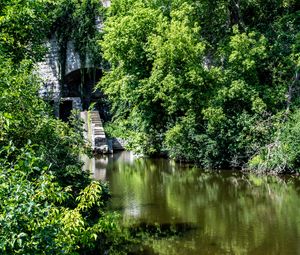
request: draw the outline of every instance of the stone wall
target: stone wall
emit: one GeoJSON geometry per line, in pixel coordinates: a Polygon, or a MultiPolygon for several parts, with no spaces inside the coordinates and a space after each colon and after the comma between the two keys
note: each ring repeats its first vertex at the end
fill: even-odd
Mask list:
{"type": "MultiPolygon", "coordinates": [[[[43,61],[37,64],[36,68],[36,72],[42,80],[43,85],[40,90],[39,93],[41,97],[48,101],[53,105],[55,113],[58,117],[59,113],[59,106],[61,101],[70,99],[64,99],[62,94],[62,90],[61,86],[67,86],[60,84],[61,74],[61,67],[59,61],[59,49],[57,40],[55,36],[52,36],[50,40],[45,42],[45,45],[48,50],[43,61]]],[[[94,67],[88,57],[84,62],[84,66],[83,67],[80,58],[79,53],[75,51],[74,42],[70,41],[67,43],[66,62],[65,71],[64,76],[65,76],[77,70],[81,70],[83,68],[94,68],[94,67]]],[[[98,30],[101,30],[103,26],[103,22],[100,18],[96,18],[96,26],[98,30]]],[[[102,0],[103,7],[110,7],[110,0],[102,0]]],[[[79,102],[76,98],[74,102],[72,98],[77,110],[80,107],[76,104],[79,102]]],[[[80,79],[78,82],[81,83],[80,79]]]]}
{"type": "Polygon", "coordinates": [[[43,62],[38,63],[36,67],[36,71],[39,76],[42,80],[43,84],[43,86],[40,90],[40,96],[46,99],[50,100],[59,101],[60,95],[59,73],[60,71],[59,65],[58,46],[56,38],[53,36],[50,40],[45,43],[45,45],[47,49],[47,54],[46,54],[43,62]]]}
{"type": "MultiPolygon", "coordinates": [[[[60,75],[61,70],[59,60],[58,44],[54,35],[49,41],[45,43],[47,49],[47,53],[43,61],[37,64],[36,69],[38,74],[42,80],[44,86],[40,90],[40,96],[48,100],[59,101],[61,96],[60,79],[61,73],[60,75]]],[[[72,72],[76,70],[80,70],[81,68],[91,68],[93,67],[90,63],[89,58],[85,62],[85,66],[83,67],[81,65],[80,56],[79,58],[79,53],[75,51],[74,42],[70,41],[67,44],[67,51],[65,71],[65,76],[72,72]]]]}
{"type": "Polygon", "coordinates": [[[65,98],[61,98],[60,102],[67,101],[72,101],[72,107],[75,111],[76,110],[82,111],[82,102],[80,97],[63,97],[65,98]]]}

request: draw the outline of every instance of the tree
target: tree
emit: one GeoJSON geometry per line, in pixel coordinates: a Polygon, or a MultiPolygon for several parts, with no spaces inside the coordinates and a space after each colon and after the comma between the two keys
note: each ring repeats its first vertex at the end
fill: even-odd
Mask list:
{"type": "Polygon", "coordinates": [[[53,0],[19,1],[7,0],[5,1],[1,1],[0,12],[0,52],[10,58],[16,63],[22,61],[25,57],[34,60],[40,60],[45,52],[43,46],[43,42],[48,34],[52,18],[51,13],[58,2],[53,0]]]}
{"type": "Polygon", "coordinates": [[[296,92],[299,78],[297,68],[298,54],[297,50],[298,26],[298,4],[293,1],[259,0],[191,1],[187,0],[159,1],[125,1],[117,0],[112,3],[111,11],[105,23],[104,36],[101,44],[104,54],[111,67],[106,73],[99,86],[108,96],[111,102],[113,115],[111,127],[122,130],[124,138],[128,139],[132,149],[149,155],[163,152],[176,159],[196,162],[207,167],[243,167],[252,156],[273,139],[282,115],[292,105],[297,108],[296,92]]]}

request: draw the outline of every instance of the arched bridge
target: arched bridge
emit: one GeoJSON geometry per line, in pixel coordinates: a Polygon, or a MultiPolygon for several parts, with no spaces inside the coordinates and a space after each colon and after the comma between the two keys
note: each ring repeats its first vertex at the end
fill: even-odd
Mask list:
{"type": "MultiPolygon", "coordinates": [[[[42,79],[43,85],[40,91],[40,96],[49,102],[53,107],[55,115],[65,121],[67,121],[73,109],[80,110],[81,115],[85,122],[85,126],[88,134],[86,136],[90,139],[94,149],[99,151],[99,147],[104,152],[109,151],[107,145],[107,140],[103,129],[101,117],[105,119],[107,111],[102,103],[103,95],[99,90],[95,90],[95,86],[102,76],[102,71],[100,66],[96,66],[92,64],[87,54],[85,61],[81,61],[79,53],[75,49],[74,42],[70,40],[67,44],[65,65],[62,69],[59,55],[59,43],[54,35],[45,44],[48,50],[43,62],[40,62],[37,66],[37,72],[42,79]],[[91,117],[87,117],[86,112],[90,107],[92,103],[96,106],[94,110],[91,114],[91,117]]],[[[96,19],[96,26],[99,31],[102,27],[101,19],[96,19]]],[[[110,0],[102,0],[103,7],[108,7],[110,4],[110,0]]]]}

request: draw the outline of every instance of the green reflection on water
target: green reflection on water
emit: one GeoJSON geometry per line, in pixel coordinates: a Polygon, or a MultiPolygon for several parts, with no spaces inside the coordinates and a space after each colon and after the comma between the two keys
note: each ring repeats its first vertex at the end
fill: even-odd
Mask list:
{"type": "Polygon", "coordinates": [[[96,167],[95,172],[99,170],[105,171],[104,178],[109,181],[113,197],[112,202],[112,208],[122,212],[124,223],[133,220],[141,222],[165,224],[195,224],[197,228],[184,233],[178,237],[164,238],[147,241],[153,250],[147,254],[259,254],[300,254],[300,191],[299,178],[293,177],[284,179],[272,176],[258,176],[251,174],[243,174],[231,171],[215,172],[206,172],[199,169],[161,159],[135,159],[130,153],[126,152],[109,158],[104,161],[96,167]]]}

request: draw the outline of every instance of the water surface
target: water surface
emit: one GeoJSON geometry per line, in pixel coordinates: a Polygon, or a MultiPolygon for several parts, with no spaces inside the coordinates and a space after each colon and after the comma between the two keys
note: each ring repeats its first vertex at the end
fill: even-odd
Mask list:
{"type": "Polygon", "coordinates": [[[177,236],[153,239],[148,244],[150,248],[147,254],[185,255],[212,254],[265,254],[300,255],[300,182],[299,177],[280,178],[269,176],[259,176],[231,171],[209,172],[190,166],[176,163],[163,159],[136,158],[129,152],[124,152],[95,160],[90,164],[93,170],[94,178],[106,180],[110,183],[112,198],[111,205],[112,209],[120,212],[125,224],[132,221],[153,224],[182,226],[186,224],[193,227],[177,236]]]}

